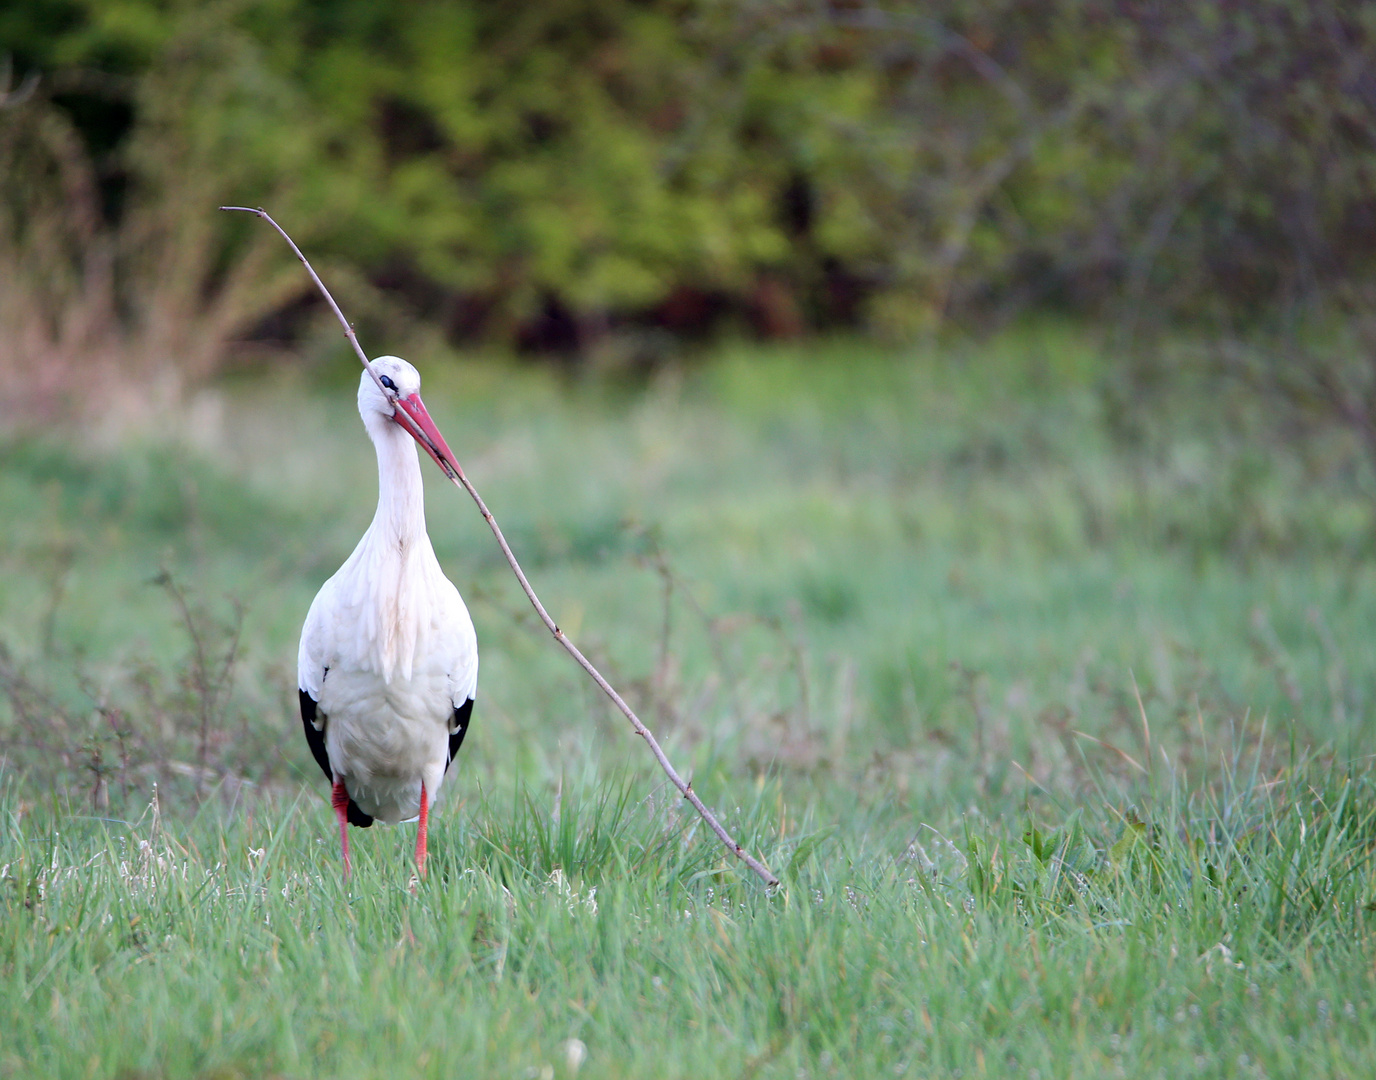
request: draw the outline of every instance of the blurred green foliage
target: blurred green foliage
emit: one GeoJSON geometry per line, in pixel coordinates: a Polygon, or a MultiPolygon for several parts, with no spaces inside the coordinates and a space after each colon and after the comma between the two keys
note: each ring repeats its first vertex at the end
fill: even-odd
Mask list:
{"type": "MultiPolygon", "coordinates": [[[[167,271],[156,237],[179,235],[200,257],[174,275],[193,298],[241,288],[212,329],[228,340],[299,338],[313,301],[284,283],[249,291],[230,272],[250,255],[257,222],[213,219],[209,207],[225,201],[267,205],[307,248],[358,272],[335,274],[361,316],[415,319],[450,336],[585,353],[630,335],[630,359],[659,348],[644,328],[684,335],[737,328],[777,337],[840,324],[905,336],[953,317],[977,323],[1029,305],[1093,312],[1120,307],[1131,317],[1263,316],[1278,303],[1371,274],[1376,182],[1376,17],[1360,6],[1293,0],[1153,5],[1111,0],[941,0],[931,4],[821,0],[557,0],[515,5],[438,0],[391,6],[363,0],[22,0],[0,13],[0,54],[13,58],[12,85],[38,72],[37,92],[0,110],[0,151],[17,177],[16,132],[42,112],[46,134],[29,140],[27,159],[53,159],[37,173],[71,179],[75,156],[86,155],[101,196],[90,234],[115,234],[115,275],[138,254],[167,271]]],[[[6,184],[7,238],[21,250],[32,223],[30,186],[6,184]]],[[[125,318],[138,317],[138,275],[115,303],[125,318]]]]}
{"type": "MultiPolygon", "coordinates": [[[[1243,442],[1210,399],[1164,411],[1135,448],[1116,435],[1096,387],[1114,361],[1082,330],[1051,324],[998,334],[965,349],[868,349],[853,342],[734,347],[689,368],[668,367],[637,392],[612,379],[568,380],[547,367],[471,360],[425,366],[425,399],[552,614],[696,776],[725,769],[736,786],[777,774],[790,792],[836,791],[845,803],[912,799],[913,807],[1020,806],[1028,790],[1014,761],[1057,797],[1080,798],[1086,759],[1130,779],[1141,774],[1106,743],[1149,767],[1162,746],[1189,770],[1208,764],[1197,740],[1265,727],[1276,741],[1364,752],[1371,740],[1376,660],[1367,645],[1376,616],[1376,499],[1361,445],[1339,431],[1297,456],[1263,433],[1243,442]],[[1142,746],[1142,706],[1150,719],[1152,753],[1142,746]]],[[[154,778],[170,810],[210,768],[232,796],[242,779],[270,791],[320,783],[299,729],[294,656],[302,619],[319,586],[347,557],[376,507],[376,464],[349,392],[287,366],[200,393],[217,404],[174,415],[157,436],[98,446],[52,433],[0,442],[0,759],[30,788],[143,799],[154,778]],[[233,694],[201,693],[216,673],[196,658],[235,655],[233,694]],[[218,739],[200,750],[201,700],[215,701],[218,739]]],[[[439,559],[470,605],[482,644],[482,698],[462,766],[495,793],[522,779],[556,785],[563,770],[639,767],[645,748],[542,630],[477,511],[432,468],[426,522],[439,559]]]]}

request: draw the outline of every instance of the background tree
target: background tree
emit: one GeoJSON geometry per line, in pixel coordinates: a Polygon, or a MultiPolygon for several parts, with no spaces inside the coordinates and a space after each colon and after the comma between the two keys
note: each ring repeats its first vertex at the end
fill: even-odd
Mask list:
{"type": "Polygon", "coordinates": [[[1276,312],[1370,279],[1375,226],[1373,22],[1361,7],[1301,0],[1163,5],[1084,0],[905,3],[666,0],[489,5],[442,0],[393,7],[354,0],[239,0],[211,5],[147,0],[27,0],[0,15],[0,52],[12,58],[11,86],[37,78],[0,113],[5,175],[0,303],[27,343],[3,359],[9,373],[34,348],[88,369],[116,326],[127,342],[107,367],[169,363],[192,380],[258,348],[297,344],[319,321],[315,303],[247,225],[204,212],[220,201],[269,203],[329,268],[363,318],[429,328],[457,343],[481,341],[579,356],[663,351],[676,341],[731,329],[779,337],[838,326],[903,337],[952,321],[976,327],[1030,308],[1112,317],[1134,334],[1158,325],[1260,326],[1276,312]]]}

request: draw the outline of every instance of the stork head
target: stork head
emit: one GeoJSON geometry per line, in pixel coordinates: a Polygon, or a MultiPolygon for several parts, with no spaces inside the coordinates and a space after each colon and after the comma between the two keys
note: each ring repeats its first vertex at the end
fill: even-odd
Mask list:
{"type": "Polygon", "coordinates": [[[412,365],[403,359],[391,355],[375,358],[372,365],[377,381],[367,371],[363,371],[358,394],[358,409],[366,425],[371,431],[380,422],[394,422],[413,437],[448,476],[459,476],[462,471],[444,439],[437,429],[419,395],[420,375],[412,365]]]}

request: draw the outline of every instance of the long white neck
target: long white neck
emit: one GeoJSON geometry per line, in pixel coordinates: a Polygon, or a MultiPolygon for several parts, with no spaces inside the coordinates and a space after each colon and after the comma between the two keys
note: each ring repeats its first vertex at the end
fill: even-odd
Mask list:
{"type": "Polygon", "coordinates": [[[412,438],[396,423],[380,416],[370,416],[365,424],[376,449],[379,481],[379,496],[377,508],[370,530],[376,541],[406,550],[415,539],[426,536],[422,476],[416,446],[412,438]]]}
{"type": "Polygon", "coordinates": [[[432,622],[429,570],[438,568],[425,526],[422,476],[416,446],[407,432],[388,418],[375,414],[365,418],[365,424],[376,449],[379,477],[379,500],[374,519],[351,558],[354,601],[359,604],[361,657],[389,682],[396,673],[409,680],[424,628],[432,622]]]}

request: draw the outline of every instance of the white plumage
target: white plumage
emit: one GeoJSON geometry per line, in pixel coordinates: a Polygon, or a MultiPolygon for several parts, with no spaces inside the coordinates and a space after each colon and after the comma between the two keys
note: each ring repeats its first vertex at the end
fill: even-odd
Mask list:
{"type": "Polygon", "coordinates": [[[313,753],[331,782],[347,874],[349,863],[346,822],[366,826],[374,819],[393,822],[420,817],[416,863],[424,874],[427,819],[467,727],[476,690],[478,662],[475,632],[464,602],[439,565],[426,530],[420,464],[414,442],[399,413],[427,437],[432,458],[454,461],[419,398],[420,377],[413,366],[398,357],[384,356],[372,362],[388,394],[365,371],[359,387],[358,408],[377,453],[380,497],[373,521],[344,565],[320,588],[303,625],[298,661],[298,674],[304,731],[313,753]]]}

